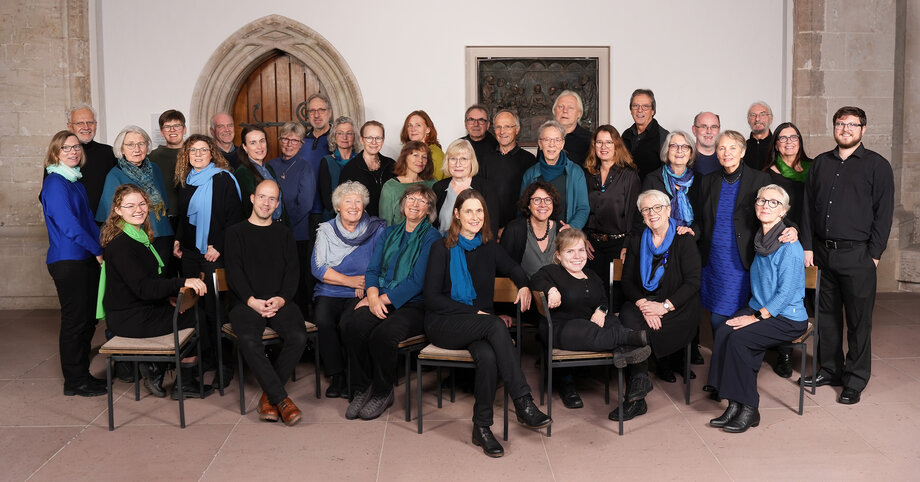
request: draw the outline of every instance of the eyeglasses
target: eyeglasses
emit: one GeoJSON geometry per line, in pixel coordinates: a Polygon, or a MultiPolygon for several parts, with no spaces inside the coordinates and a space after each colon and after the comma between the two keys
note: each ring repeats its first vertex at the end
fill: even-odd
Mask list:
{"type": "Polygon", "coordinates": [[[533,197],[529,199],[533,204],[538,205],[550,205],[554,202],[552,197],[533,197]]]}
{"type": "Polygon", "coordinates": [[[851,122],[849,123],[838,122],[834,124],[835,129],[842,130],[846,129],[853,130],[858,128],[864,126],[864,124],[858,123],[853,123],[851,122]]]}
{"type": "Polygon", "coordinates": [[[748,118],[754,119],[759,118],[766,118],[771,117],[769,113],[765,112],[753,113],[753,112],[748,114],[748,118]]]}
{"type": "Polygon", "coordinates": [[[595,141],[595,145],[602,147],[611,147],[614,145],[614,141],[610,140],[611,141],[595,141]]]}
{"type": "Polygon", "coordinates": [[[659,204],[649,207],[640,209],[640,212],[643,216],[648,215],[652,212],[657,213],[655,214],[659,213],[668,206],[664,204],[659,204]]]}
{"type": "Polygon", "coordinates": [[[125,143],[124,142],[123,147],[128,149],[129,150],[142,149],[146,149],[146,148],[148,144],[146,141],[139,141],[141,142],[129,143],[125,143]]]}
{"type": "Polygon", "coordinates": [[[720,129],[720,125],[716,124],[717,125],[707,125],[703,124],[705,125],[695,125],[694,127],[698,128],[697,129],[706,131],[711,130],[718,130],[720,129]]]}
{"type": "Polygon", "coordinates": [[[688,144],[675,144],[673,143],[668,145],[669,150],[672,150],[678,152],[690,151],[692,147],[688,144]]]}
{"type": "Polygon", "coordinates": [[[67,153],[71,152],[71,150],[75,150],[78,152],[82,150],[82,145],[80,144],[76,144],[74,145],[62,145],[61,148],[60,148],[62,152],[67,153]]]}
{"type": "Polygon", "coordinates": [[[406,199],[406,203],[411,203],[423,206],[426,206],[430,204],[430,201],[427,200],[422,198],[414,197],[407,197],[406,199]]]}
{"type": "Polygon", "coordinates": [[[125,210],[132,211],[138,208],[146,209],[148,207],[148,203],[146,202],[141,202],[137,204],[131,204],[121,205],[120,208],[125,210]]]}
{"type": "Polygon", "coordinates": [[[362,137],[364,141],[370,143],[379,143],[383,141],[385,137],[379,136],[370,136],[366,137],[362,137]]]}
{"type": "Polygon", "coordinates": [[[318,114],[324,114],[326,113],[328,109],[326,108],[318,108],[314,109],[310,109],[307,111],[308,115],[312,116],[318,114]]]}
{"type": "Polygon", "coordinates": [[[170,131],[180,130],[186,126],[183,124],[167,124],[169,125],[163,125],[161,130],[170,131]]]}
{"type": "Polygon", "coordinates": [[[200,148],[189,148],[188,151],[190,155],[203,155],[210,152],[211,151],[209,147],[204,147],[200,148]]]}
{"type": "Polygon", "coordinates": [[[86,127],[90,127],[95,125],[98,123],[95,121],[81,121],[77,122],[71,122],[71,125],[76,126],[81,128],[86,127]]]}
{"type": "Polygon", "coordinates": [[[448,157],[448,162],[460,165],[465,165],[470,163],[471,159],[467,157],[450,157],[449,159],[448,157]]]}
{"type": "Polygon", "coordinates": [[[760,207],[767,206],[771,209],[774,209],[783,204],[783,203],[777,200],[771,199],[757,198],[755,201],[756,206],[760,207]]]}
{"type": "Polygon", "coordinates": [[[539,140],[546,144],[551,145],[559,144],[564,141],[563,140],[563,139],[558,137],[554,138],[542,137],[539,140]]]}
{"type": "Polygon", "coordinates": [[[632,110],[641,111],[647,111],[651,110],[652,106],[649,104],[636,104],[634,103],[630,105],[630,109],[632,110]]]}
{"type": "Polygon", "coordinates": [[[467,118],[466,119],[466,123],[473,124],[483,124],[488,123],[488,119],[482,118],[475,118],[469,117],[467,118]]]}
{"type": "Polygon", "coordinates": [[[299,144],[303,142],[301,139],[293,138],[283,138],[283,137],[279,139],[281,143],[286,145],[293,144],[299,144]]]}
{"type": "Polygon", "coordinates": [[[801,137],[797,135],[790,135],[788,136],[778,136],[777,140],[782,143],[789,143],[798,141],[801,137]]]}

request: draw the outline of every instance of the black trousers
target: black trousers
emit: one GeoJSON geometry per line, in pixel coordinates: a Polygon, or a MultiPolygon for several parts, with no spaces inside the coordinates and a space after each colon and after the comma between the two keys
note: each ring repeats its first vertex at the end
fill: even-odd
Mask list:
{"type": "Polygon", "coordinates": [[[371,385],[374,393],[388,393],[397,381],[398,359],[398,345],[400,341],[424,333],[424,306],[422,302],[408,303],[397,309],[392,305],[387,305],[388,313],[386,319],[378,319],[367,306],[346,312],[343,316],[341,328],[343,340],[348,349],[348,354],[351,364],[351,382],[353,390],[362,391],[371,385]]]}
{"type": "MultiPolygon", "coordinates": [[[[216,269],[223,267],[222,255],[214,262],[208,262],[196,248],[189,248],[182,246],[181,270],[183,278],[198,278],[203,274],[205,283],[208,287],[207,294],[199,299],[199,312],[205,316],[200,316],[201,344],[206,367],[216,367],[217,358],[216,351],[216,338],[220,329],[217,325],[216,310],[225,308],[218,307],[212,286],[213,274],[216,269]]],[[[232,367],[232,363],[225,363],[232,367]]]]}
{"type": "Polygon", "coordinates": [[[229,316],[232,327],[238,338],[238,348],[271,403],[278,404],[288,396],[283,386],[291,376],[305,348],[307,341],[307,335],[301,311],[295,303],[291,302],[284,305],[272,318],[264,318],[247,305],[241,303],[231,310],[229,316]],[[262,337],[266,324],[280,335],[283,342],[283,347],[273,366],[266,357],[262,337]]]}
{"type": "Polygon", "coordinates": [[[353,308],[357,302],[357,298],[342,298],[319,296],[314,299],[314,316],[313,323],[318,327],[318,333],[320,356],[326,376],[342,374],[345,369],[344,358],[342,352],[342,343],[339,329],[343,315],[353,308]]]}
{"type": "MultiPolygon", "coordinates": [[[[583,351],[612,351],[624,343],[627,331],[623,327],[618,317],[612,311],[607,314],[604,326],[600,327],[592,321],[583,319],[565,320],[554,320],[553,333],[554,348],[583,351]]],[[[544,319],[540,322],[540,333],[542,338],[546,343],[548,326],[544,319]]]]}
{"type": "Polygon", "coordinates": [[[300,277],[296,294],[294,300],[298,306],[303,308],[303,312],[307,310],[307,307],[312,306],[313,291],[315,284],[315,280],[310,269],[313,244],[313,239],[296,241],[298,260],[300,268],[300,277]]]}
{"type": "Polygon", "coordinates": [[[834,379],[839,379],[845,387],[861,391],[866,387],[871,373],[871,343],[872,315],[875,301],[877,281],[876,267],[865,245],[833,250],[825,248],[823,244],[816,240],[814,252],[815,262],[821,269],[821,290],[819,296],[819,324],[818,361],[824,374],[834,379]],[[845,319],[847,334],[847,351],[844,356],[842,344],[845,319]]]}
{"type": "MultiPolygon", "coordinates": [[[[708,384],[716,388],[722,398],[735,401],[753,407],[759,407],[759,394],[757,390],[757,377],[766,349],[795,339],[801,336],[807,328],[807,322],[790,320],[779,315],[759,321],[737,330],[726,324],[719,325],[714,335],[712,360],[710,368],[708,384]]],[[[745,306],[731,317],[735,317],[754,314],[754,310],[745,306]]]]}
{"type": "MultiPolygon", "coordinates": [[[[587,267],[595,272],[601,279],[605,287],[610,287],[610,264],[614,259],[619,259],[620,253],[624,245],[625,238],[616,239],[602,242],[589,238],[589,240],[594,248],[594,259],[587,262],[587,267]]],[[[613,298],[607,302],[611,312],[618,312],[625,299],[619,282],[615,282],[613,286],[613,298]]]]}
{"type": "Polygon", "coordinates": [[[47,265],[50,274],[54,281],[61,308],[61,324],[59,336],[59,351],[65,387],[75,387],[84,383],[89,378],[89,355],[97,321],[95,315],[100,268],[96,258],[91,257],[83,260],[70,260],[60,261],[47,265]]]}
{"type": "Polygon", "coordinates": [[[428,316],[425,321],[425,332],[433,344],[446,349],[467,349],[471,354],[475,362],[474,406],[473,423],[482,426],[491,426],[493,422],[493,405],[500,376],[513,400],[532,393],[520,367],[511,338],[503,321],[498,316],[470,314],[466,315],[428,316]]]}

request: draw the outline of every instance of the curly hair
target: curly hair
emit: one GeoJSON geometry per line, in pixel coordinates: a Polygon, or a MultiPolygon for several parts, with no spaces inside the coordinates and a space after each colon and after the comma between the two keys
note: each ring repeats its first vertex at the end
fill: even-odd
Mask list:
{"type": "MultiPolygon", "coordinates": [[[[122,233],[122,228],[125,223],[121,216],[117,211],[121,206],[125,197],[130,194],[138,194],[142,196],[145,203],[149,206],[152,204],[150,199],[144,190],[136,185],[132,184],[123,184],[115,190],[109,214],[101,230],[100,237],[100,243],[102,247],[106,246],[118,235],[122,233]]],[[[149,216],[149,214],[143,223],[142,228],[150,240],[153,240],[154,234],[149,216]]]]}
{"type": "Polygon", "coordinates": [[[518,207],[520,211],[525,218],[531,217],[530,202],[536,191],[541,189],[548,193],[552,200],[553,213],[555,213],[557,207],[561,202],[561,196],[557,189],[550,183],[542,180],[537,180],[526,187],[518,201],[518,207]]]}
{"type": "Polygon", "coordinates": [[[177,159],[175,171],[175,182],[177,186],[184,187],[186,183],[186,179],[191,168],[189,160],[189,150],[193,144],[200,141],[207,143],[210,150],[211,161],[219,168],[229,171],[231,170],[229,163],[223,156],[221,151],[212,137],[201,134],[193,134],[184,142],[177,155],[177,159]]]}

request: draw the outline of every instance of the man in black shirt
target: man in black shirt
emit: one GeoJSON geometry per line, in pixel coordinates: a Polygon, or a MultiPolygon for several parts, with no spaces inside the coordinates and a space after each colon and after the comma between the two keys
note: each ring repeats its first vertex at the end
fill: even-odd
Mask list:
{"type": "Polygon", "coordinates": [[[894,181],[890,163],[876,152],[866,149],[860,141],[866,130],[866,114],[861,108],[847,106],[839,109],[833,116],[834,136],[838,148],[820,155],[815,160],[806,181],[801,240],[804,248],[806,267],[815,264],[821,268],[821,282],[818,330],[820,337],[817,355],[821,369],[814,377],[806,377],[805,384],[844,386],[838,402],[844,404],[857,404],[870,376],[871,354],[870,338],[876,287],[878,262],[886,247],[892,223],[894,202],[894,181]],[[842,348],[844,313],[846,321],[847,352],[845,356],[842,348]]]}
{"type": "Polygon", "coordinates": [[[94,140],[97,128],[95,111],[88,104],[80,104],[69,110],[67,128],[76,135],[82,146],[85,160],[84,164],[81,168],[82,177],[80,181],[86,189],[92,213],[96,212],[103,190],[105,179],[108,173],[116,165],[116,158],[113,151],[112,146],[99,143],[94,140]]]}
{"type": "Polygon", "coordinates": [[[235,125],[233,117],[229,114],[225,112],[220,112],[211,116],[210,127],[210,133],[212,138],[214,138],[222,154],[232,167],[235,168],[239,166],[239,160],[237,152],[238,146],[233,144],[235,133],[235,125]]]}
{"type": "Polygon", "coordinates": [[[299,308],[292,300],[296,292],[299,280],[299,268],[296,245],[291,230],[280,223],[273,222],[272,216],[280,201],[280,188],[273,180],[265,180],[258,185],[251,197],[253,211],[248,220],[231,226],[226,232],[225,259],[228,283],[238,302],[229,315],[231,325],[239,340],[239,349],[263,390],[259,406],[260,419],[275,422],[280,418],[287,425],[296,424],[301,418],[301,412],[291,400],[284,388],[304,350],[307,340],[303,316],[299,308]],[[283,347],[273,368],[265,356],[262,334],[267,324],[283,339],[283,347]]]}
{"type": "Polygon", "coordinates": [[[773,117],[772,111],[768,104],[762,101],[758,101],[750,105],[747,116],[747,120],[751,129],[751,134],[747,142],[745,155],[743,160],[746,165],[760,171],[768,163],[773,161],[766,159],[769,151],[774,142],[773,136],[770,127],[772,123],[773,117]]]}
{"type": "Polygon", "coordinates": [[[556,99],[553,106],[553,112],[555,119],[565,128],[565,151],[570,160],[583,167],[589,151],[591,137],[591,133],[579,124],[584,111],[583,102],[580,95],[576,92],[569,90],[564,90],[556,99]]]}
{"type": "Polygon", "coordinates": [[[479,104],[474,104],[467,109],[465,115],[465,127],[469,135],[462,137],[471,143],[476,154],[477,160],[481,159],[496,148],[498,144],[495,137],[489,130],[490,124],[486,107],[479,104]]]}
{"type": "Polygon", "coordinates": [[[517,204],[524,172],[536,163],[536,159],[534,155],[520,147],[516,142],[520,131],[520,124],[519,117],[510,110],[503,109],[496,113],[493,119],[494,128],[498,145],[495,149],[479,158],[479,171],[478,176],[483,179],[495,190],[499,203],[499,237],[506,224],[516,217],[518,211],[517,204]]]}
{"type": "Polygon", "coordinates": [[[644,180],[645,176],[659,168],[662,164],[660,157],[660,151],[669,132],[658,124],[654,118],[657,106],[653,92],[649,89],[636,89],[631,96],[629,107],[631,115],[634,120],[634,124],[624,131],[621,136],[637,167],[640,181],[644,180]]]}

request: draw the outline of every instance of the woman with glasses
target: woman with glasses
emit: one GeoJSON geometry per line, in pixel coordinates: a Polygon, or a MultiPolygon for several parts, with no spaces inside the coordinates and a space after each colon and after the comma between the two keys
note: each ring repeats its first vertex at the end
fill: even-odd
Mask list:
{"type": "Polygon", "coordinates": [[[430,187],[435,183],[433,172],[433,164],[431,160],[431,151],[427,145],[419,141],[409,141],[404,143],[394,168],[395,177],[387,181],[381,190],[379,210],[381,218],[390,226],[400,223],[404,218],[404,213],[399,204],[403,194],[408,187],[418,184],[430,187]]]}
{"type": "MultiPolygon", "coordinates": [[[[642,232],[631,238],[623,273],[622,287],[627,301],[621,308],[620,319],[627,328],[646,330],[653,353],[657,360],[666,360],[669,356],[680,352],[695,336],[699,322],[700,259],[694,238],[690,235],[677,233],[677,224],[670,216],[672,200],[662,191],[646,190],[638,197],[637,206],[645,226],[642,232]]],[[[629,375],[624,407],[624,421],[647,412],[645,397],[652,387],[648,374],[648,362],[629,366],[629,375]]],[[[610,414],[611,420],[617,420],[619,411],[615,410],[610,414]]]]}
{"type": "Polygon", "coordinates": [[[587,188],[584,171],[579,165],[569,160],[563,149],[565,144],[565,130],[557,121],[548,121],[540,125],[538,143],[540,150],[538,154],[537,163],[526,171],[523,177],[521,188],[522,194],[528,185],[537,180],[543,180],[552,184],[558,191],[561,199],[556,211],[556,218],[564,223],[563,229],[568,226],[578,229],[582,229],[588,220],[590,211],[587,188]]]}
{"type": "MultiPolygon", "coordinates": [[[[479,192],[484,196],[487,207],[491,212],[498,212],[498,201],[494,190],[489,188],[488,182],[477,176],[479,169],[479,164],[473,145],[465,139],[457,139],[450,144],[445,153],[445,161],[442,167],[443,179],[435,183],[432,188],[437,196],[436,211],[438,215],[437,226],[442,235],[446,234],[450,227],[453,217],[453,205],[459,194],[468,189],[473,189],[479,192]]],[[[490,219],[490,228],[497,234],[499,218],[496,216],[490,219]]]]}
{"type": "Polygon", "coordinates": [[[168,264],[170,259],[174,237],[174,231],[167,215],[167,208],[169,210],[167,189],[163,174],[158,166],[148,158],[152,144],[149,136],[141,127],[130,125],[121,130],[113,143],[113,150],[118,160],[115,166],[107,174],[95,219],[99,223],[105,222],[110,213],[113,196],[116,189],[123,184],[133,184],[142,188],[151,200],[150,212],[154,235],[153,244],[161,258],[168,264]]]}
{"type": "Polygon", "coordinates": [[[780,241],[781,234],[786,227],[784,220],[789,204],[789,197],[783,188],[774,183],[759,189],[754,203],[759,224],[754,240],[755,255],[750,271],[751,299],[716,329],[713,342],[713,354],[708,383],[719,396],[728,400],[728,407],[722,415],[710,421],[710,425],[731,433],[740,433],[760,423],[757,377],[765,349],[799,338],[807,328],[807,315],[804,305],[804,250],[799,242],[784,243],[780,241]]]}
{"type": "Polygon", "coordinates": [[[554,242],[562,224],[551,219],[560,194],[550,183],[538,180],[527,187],[518,202],[518,206],[522,215],[508,223],[501,237],[500,244],[513,259],[520,264],[529,277],[544,266],[554,262],[554,242]]]}
{"type": "MultiPolygon", "coordinates": [[[[250,197],[255,191],[255,187],[264,180],[269,179],[281,183],[271,165],[266,162],[268,151],[268,144],[266,131],[260,127],[246,126],[241,133],[241,148],[239,152],[239,165],[234,171],[234,175],[238,181],[241,193],[243,219],[248,218],[252,212],[252,203],[250,197]]],[[[280,203],[271,218],[275,221],[280,221],[284,212],[284,203],[280,203]]],[[[282,154],[293,152],[295,156],[297,152],[289,142],[282,142],[282,154]]],[[[301,144],[297,144],[298,151],[301,144]]],[[[286,193],[282,192],[282,197],[286,193]]]]}
{"type": "Polygon", "coordinates": [[[335,216],[335,209],[331,201],[331,196],[334,189],[339,185],[339,181],[342,170],[355,156],[356,129],[354,120],[346,116],[342,116],[335,119],[331,127],[329,138],[329,148],[331,153],[323,157],[320,162],[320,166],[317,174],[318,178],[317,186],[324,209],[322,220],[327,221],[335,216]]]}
{"type": "Polygon", "coordinates": [[[39,196],[48,233],[49,245],[46,257],[47,270],[53,279],[61,307],[61,321],[59,341],[60,361],[64,379],[64,395],[99,396],[106,394],[105,380],[94,378],[89,371],[91,343],[96,328],[95,303],[99,277],[99,266],[102,262],[102,249],[99,242],[99,231],[93,219],[86,190],[78,180],[82,178],[81,167],[85,163],[82,145],[74,133],[65,130],[57,132],[51,139],[45,158],[44,169],[46,173],[39,196]]]}
{"type": "Polygon", "coordinates": [[[774,131],[773,138],[775,142],[768,151],[768,159],[773,160],[762,169],[770,174],[772,182],[784,188],[790,198],[790,204],[787,208],[787,220],[797,224],[801,222],[802,204],[804,197],[804,184],[813,161],[805,153],[803,138],[797,126],[790,122],[786,122],[779,125],[774,131]]]}
{"type": "Polygon", "coordinates": [[[349,181],[355,181],[360,183],[368,189],[370,197],[365,209],[370,216],[379,216],[379,203],[382,186],[389,180],[395,176],[394,172],[395,162],[392,158],[379,154],[385,139],[384,127],[379,121],[372,120],[364,123],[361,128],[360,134],[364,149],[355,156],[342,170],[340,177],[340,184],[349,181]]]}
{"type": "Polygon", "coordinates": [[[405,120],[400,136],[401,143],[405,144],[411,141],[417,141],[425,143],[429,148],[431,152],[430,158],[432,162],[434,175],[437,180],[443,179],[444,176],[442,168],[444,159],[444,153],[438,140],[438,136],[437,131],[429,115],[423,110],[417,110],[410,113],[405,120]]]}
{"type": "Polygon", "coordinates": [[[404,220],[385,229],[375,247],[365,274],[365,295],[352,310],[346,310],[341,323],[342,337],[350,358],[351,379],[354,396],[346,412],[346,418],[370,420],[379,417],[394,400],[393,387],[397,379],[398,346],[401,341],[424,333],[424,306],[422,294],[429,255],[432,244],[441,237],[438,231],[432,224],[436,216],[434,191],[422,184],[409,185],[398,201],[404,220]]]}

